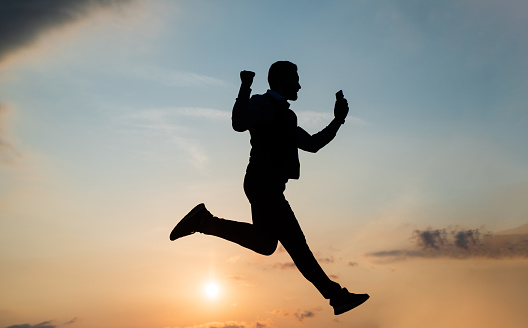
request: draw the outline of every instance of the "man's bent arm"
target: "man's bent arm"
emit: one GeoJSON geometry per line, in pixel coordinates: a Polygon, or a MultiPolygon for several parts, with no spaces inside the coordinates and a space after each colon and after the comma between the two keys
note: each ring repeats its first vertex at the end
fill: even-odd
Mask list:
{"type": "Polygon", "coordinates": [[[297,127],[297,142],[298,148],[309,152],[316,153],[320,149],[327,145],[330,141],[334,139],[342,123],[343,123],[340,119],[334,118],[330,124],[318,133],[311,135],[303,129],[301,127],[297,127]]]}
{"type": "Polygon", "coordinates": [[[242,84],[240,88],[238,96],[233,107],[232,114],[232,126],[234,130],[238,132],[242,132],[248,130],[253,124],[256,120],[256,113],[250,110],[249,101],[251,90],[249,86],[242,84]]]}

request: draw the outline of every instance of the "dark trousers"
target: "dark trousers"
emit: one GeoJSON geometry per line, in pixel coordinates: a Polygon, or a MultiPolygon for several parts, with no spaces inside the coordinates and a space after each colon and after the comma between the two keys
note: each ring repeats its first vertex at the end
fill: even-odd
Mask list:
{"type": "Polygon", "coordinates": [[[329,279],[315,258],[308,246],[304,235],[295,216],[284,195],[287,180],[281,180],[271,177],[266,177],[247,173],[244,182],[244,190],[251,206],[253,224],[228,220],[215,217],[211,219],[201,232],[219,237],[236,243],[263,255],[272,255],[276,249],[279,240],[303,276],[315,286],[324,297],[328,299],[341,289],[339,284],[329,279]]]}

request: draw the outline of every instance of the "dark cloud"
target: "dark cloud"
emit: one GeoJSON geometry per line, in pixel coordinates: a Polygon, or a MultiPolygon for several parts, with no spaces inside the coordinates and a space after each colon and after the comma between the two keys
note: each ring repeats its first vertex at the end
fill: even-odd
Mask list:
{"type": "MultiPolygon", "coordinates": [[[[31,44],[45,33],[53,29],[79,20],[101,9],[118,8],[122,5],[137,0],[1,0],[0,5],[0,63],[10,54],[31,44]]],[[[9,142],[3,127],[5,123],[5,105],[0,104],[0,165],[11,165],[21,156],[14,146],[9,142]]]]}
{"type": "Polygon", "coordinates": [[[294,314],[297,319],[301,322],[306,318],[311,318],[315,317],[315,312],[308,310],[304,310],[306,311],[296,313],[294,314]]]}
{"type": "Polygon", "coordinates": [[[2,0],[0,4],[0,62],[10,53],[24,47],[29,45],[44,33],[56,27],[79,20],[87,16],[95,10],[116,7],[134,0],[22,0],[2,0]]]}
{"type": "Polygon", "coordinates": [[[465,249],[469,249],[469,247],[471,247],[476,246],[479,242],[479,231],[478,229],[476,230],[472,230],[460,231],[456,232],[455,237],[455,246],[465,249]]]}
{"type": "Polygon", "coordinates": [[[320,308],[313,308],[315,309],[305,310],[298,309],[294,310],[289,310],[285,309],[273,310],[271,313],[278,316],[282,317],[286,317],[293,318],[303,323],[304,319],[311,318],[315,317],[317,312],[321,310],[320,308]]]}
{"type": "Polygon", "coordinates": [[[25,324],[14,325],[6,327],[7,328],[55,328],[58,326],[51,324],[51,321],[45,321],[41,323],[35,325],[25,324]]]}
{"type": "Polygon", "coordinates": [[[64,324],[67,325],[75,323],[78,319],[76,316],[75,318],[74,318],[69,321],[64,324]]]}
{"type": "Polygon", "coordinates": [[[506,258],[528,258],[528,234],[523,233],[495,234],[479,229],[437,229],[415,230],[412,235],[412,239],[415,245],[412,249],[399,249],[378,251],[367,254],[368,256],[377,258],[386,261],[396,261],[411,258],[456,258],[460,259],[475,258],[505,259],[506,258]]]}
{"type": "Polygon", "coordinates": [[[438,249],[444,245],[445,236],[446,236],[445,230],[429,230],[423,231],[415,230],[414,232],[416,240],[418,245],[425,249],[429,248],[438,249]]]}

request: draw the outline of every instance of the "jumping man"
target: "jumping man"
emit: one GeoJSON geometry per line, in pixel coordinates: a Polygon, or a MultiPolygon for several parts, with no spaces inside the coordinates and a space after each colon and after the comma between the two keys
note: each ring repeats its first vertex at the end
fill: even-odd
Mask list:
{"type": "Polygon", "coordinates": [[[206,208],[204,204],[199,204],[188,213],[171,232],[170,239],[174,240],[198,232],[223,238],[263,255],[270,255],[274,253],[279,241],[288,253],[303,276],[315,286],[325,299],[329,299],[336,315],[346,312],[362,304],[369,298],[369,294],[353,294],[330,279],[320,266],[307,244],[305,237],[295,216],[284,195],[286,184],[289,179],[298,179],[300,175],[300,167],[298,149],[314,153],[329,143],[335,136],[340,127],[344,123],[349,110],[347,101],[340,90],[337,94],[334,109],[334,118],[327,127],[312,136],[297,125],[297,116],[289,107],[288,100],[294,101],[298,98],[297,93],[301,88],[296,64],[286,61],[279,61],[271,65],[268,74],[269,90],[264,94],[250,97],[253,80],[255,73],[246,70],[240,73],[241,83],[240,90],[232,111],[232,126],[235,131],[242,132],[249,130],[252,147],[244,181],[244,191],[251,205],[252,224],[223,219],[213,216],[206,208]]]}

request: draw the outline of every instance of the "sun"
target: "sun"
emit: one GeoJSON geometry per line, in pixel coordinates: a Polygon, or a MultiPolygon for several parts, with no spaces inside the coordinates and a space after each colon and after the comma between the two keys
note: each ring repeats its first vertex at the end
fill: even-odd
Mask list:
{"type": "Polygon", "coordinates": [[[218,284],[216,282],[213,281],[207,282],[204,287],[204,292],[207,298],[212,300],[218,298],[220,292],[220,288],[218,284]]]}

